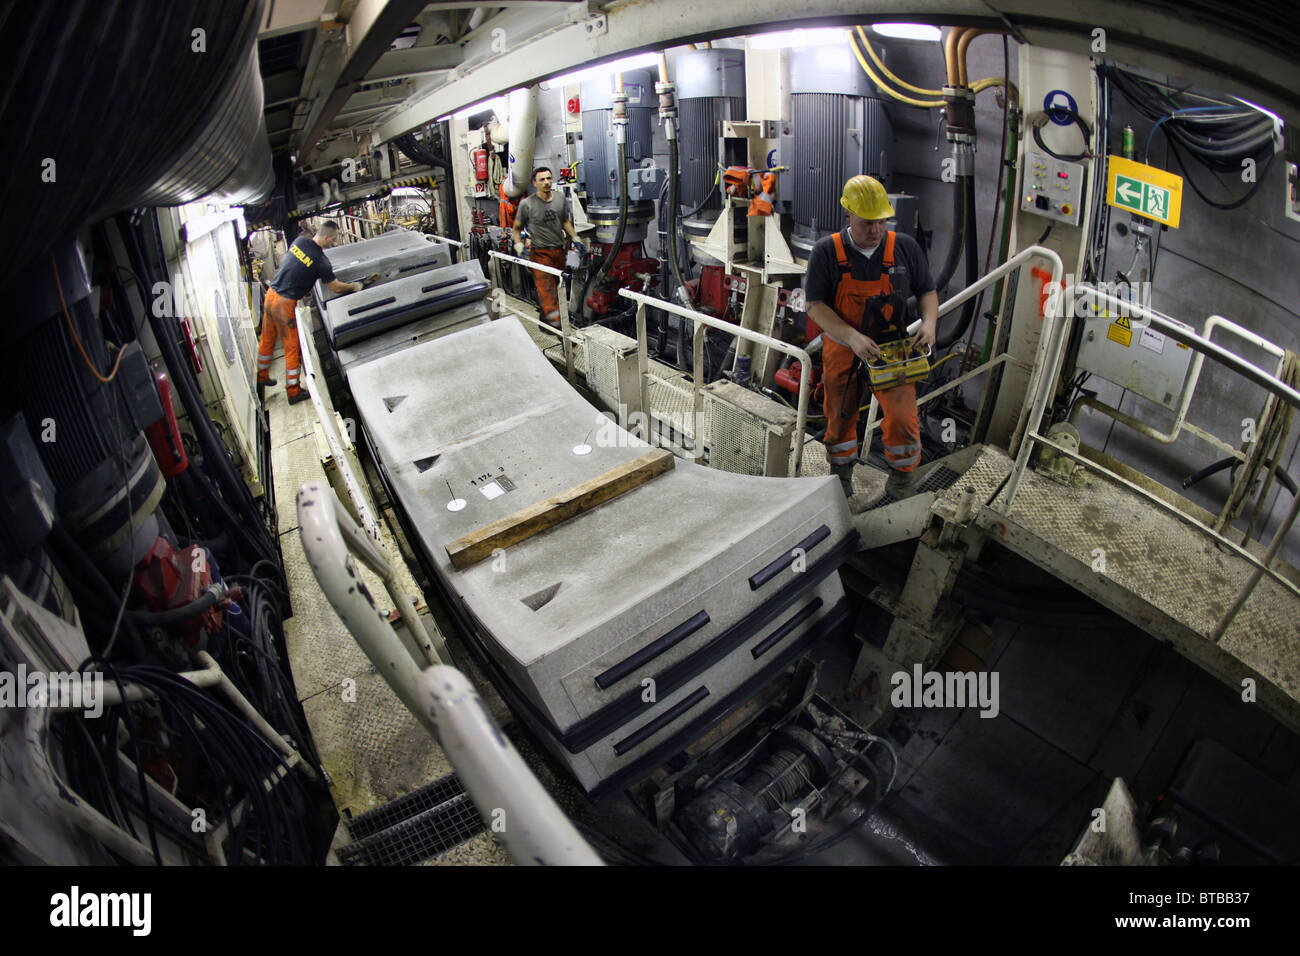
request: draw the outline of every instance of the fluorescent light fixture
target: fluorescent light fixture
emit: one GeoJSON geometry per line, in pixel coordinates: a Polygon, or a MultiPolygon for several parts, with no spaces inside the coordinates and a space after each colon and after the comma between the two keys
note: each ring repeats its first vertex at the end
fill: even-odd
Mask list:
{"type": "Polygon", "coordinates": [[[898,22],[872,24],[872,28],[875,33],[890,38],[939,42],[942,38],[942,33],[939,27],[925,24],[898,22]]]}
{"type": "Polygon", "coordinates": [[[1272,111],[1258,105],[1241,97],[1230,94],[1233,98],[1246,105],[1271,118],[1275,127],[1275,135],[1280,137],[1285,124],[1284,120],[1279,115],[1272,111]]]}
{"type": "Polygon", "coordinates": [[[812,28],[755,35],[749,38],[749,46],[755,49],[771,49],[786,48],[803,49],[811,47],[848,44],[849,31],[839,28],[812,28]]]}
{"type": "Polygon", "coordinates": [[[462,118],[489,110],[502,114],[506,113],[508,96],[500,96],[491,99],[482,101],[457,111],[453,114],[455,118],[462,118]]]}
{"type": "Polygon", "coordinates": [[[555,89],[589,80],[595,80],[605,76],[612,77],[615,73],[657,65],[657,54],[652,51],[630,57],[584,69],[548,79],[541,82],[540,86],[545,89],[555,89]]]}

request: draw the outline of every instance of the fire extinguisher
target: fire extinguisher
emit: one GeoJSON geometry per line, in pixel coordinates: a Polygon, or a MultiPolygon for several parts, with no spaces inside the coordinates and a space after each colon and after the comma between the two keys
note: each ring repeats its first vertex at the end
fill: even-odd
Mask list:
{"type": "Polygon", "coordinates": [[[472,154],[475,172],[475,177],[478,182],[486,182],[488,179],[488,153],[486,149],[481,147],[474,150],[472,154]]]}

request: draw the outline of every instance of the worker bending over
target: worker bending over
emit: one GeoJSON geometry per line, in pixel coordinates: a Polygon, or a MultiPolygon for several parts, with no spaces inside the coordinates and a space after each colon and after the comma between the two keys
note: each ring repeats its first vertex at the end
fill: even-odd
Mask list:
{"type": "MultiPolygon", "coordinates": [[[[904,337],[910,320],[907,302],[914,295],[923,322],[912,343],[922,350],[935,344],[939,301],[924,253],[914,238],[886,230],[886,220],[895,215],[883,185],[871,176],[858,175],[845,182],[840,203],[846,210],[849,227],[817,242],[810,255],[805,280],[807,313],[823,332],[824,409],[828,424],[824,440],[832,472],[839,477],[847,497],[852,495],[852,470],[859,457],[858,427],[860,407],[870,378],[862,363],[879,362],[879,343],[904,337]]],[[[883,411],[882,440],[890,470],[885,492],[896,500],[914,492],[914,475],[921,458],[921,438],[914,383],[873,391],[883,411]]]]}
{"type": "MultiPolygon", "coordinates": [[[[578,238],[570,216],[565,195],[552,193],[553,177],[550,168],[541,165],[533,173],[533,182],[536,192],[520,201],[512,229],[514,248],[517,256],[522,257],[526,251],[521,232],[525,227],[529,230],[528,250],[531,261],[562,270],[565,262],[566,236],[581,251],[585,250],[578,238]]],[[[544,319],[553,325],[559,326],[560,311],[557,293],[558,279],[555,275],[531,269],[538,294],[544,319]]]]}
{"type": "Polygon", "coordinates": [[[272,386],[278,383],[268,376],[277,337],[283,340],[285,355],[286,390],[289,404],[295,404],[306,399],[309,394],[300,387],[300,345],[296,323],[296,301],[306,294],[318,279],[336,293],[358,292],[364,285],[339,281],[323,251],[337,244],[339,236],[338,224],[327,220],[322,223],[314,236],[300,235],[291,245],[266,294],[264,304],[262,329],[258,350],[258,384],[272,386]]]}

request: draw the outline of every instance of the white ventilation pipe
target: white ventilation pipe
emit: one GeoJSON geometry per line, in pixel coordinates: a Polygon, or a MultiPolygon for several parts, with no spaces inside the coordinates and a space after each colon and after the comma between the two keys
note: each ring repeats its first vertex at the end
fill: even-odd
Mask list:
{"type": "Polygon", "coordinates": [[[509,169],[504,185],[505,192],[508,198],[517,199],[527,193],[532,177],[539,91],[538,86],[533,86],[513,91],[509,94],[508,109],[509,136],[508,145],[509,169]]]}

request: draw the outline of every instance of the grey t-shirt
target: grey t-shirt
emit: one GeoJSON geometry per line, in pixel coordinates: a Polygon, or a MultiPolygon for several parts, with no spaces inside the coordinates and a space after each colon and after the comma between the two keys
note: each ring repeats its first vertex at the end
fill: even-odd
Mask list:
{"type": "Polygon", "coordinates": [[[563,223],[570,220],[565,192],[553,191],[551,201],[545,202],[535,193],[528,196],[520,202],[516,222],[520,229],[527,229],[532,240],[532,248],[564,248],[566,235],[562,228],[563,223]]]}

